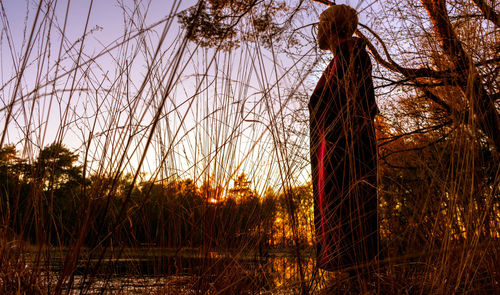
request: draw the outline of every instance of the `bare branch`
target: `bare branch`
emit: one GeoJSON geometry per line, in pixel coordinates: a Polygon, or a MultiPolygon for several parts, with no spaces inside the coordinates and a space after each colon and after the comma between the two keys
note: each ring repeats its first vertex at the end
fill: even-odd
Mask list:
{"type": "Polygon", "coordinates": [[[500,27],[500,17],[499,13],[496,12],[494,8],[490,6],[483,0],[472,0],[481,11],[486,19],[491,21],[492,22],[498,27],[500,27]]]}
{"type": "Polygon", "coordinates": [[[420,88],[425,94],[428,98],[440,106],[449,114],[451,113],[451,108],[449,104],[448,104],[437,96],[432,93],[432,92],[425,88],[420,88]]]}
{"type": "Polygon", "coordinates": [[[421,0],[424,7],[426,9],[434,27],[434,31],[442,46],[446,55],[453,61],[456,70],[464,74],[456,78],[460,81],[459,85],[463,93],[474,106],[476,110],[476,118],[481,129],[494,145],[499,152],[500,150],[500,117],[496,109],[493,101],[484,88],[484,86],[480,80],[476,70],[473,65],[472,59],[465,51],[451,23],[449,18],[445,0],[421,0]]]}
{"type": "Polygon", "coordinates": [[[326,5],[331,6],[336,5],[335,1],[332,2],[327,0],[313,0],[311,1],[326,5]]]}
{"type": "Polygon", "coordinates": [[[402,66],[397,63],[391,58],[384,41],[372,30],[366,26],[360,23],[360,26],[368,30],[380,43],[388,60],[382,58],[373,44],[369,40],[361,31],[357,30],[356,34],[366,42],[368,48],[373,55],[375,60],[380,64],[390,70],[401,74],[408,78],[417,78],[428,77],[438,79],[450,79],[450,76],[456,72],[448,70],[446,71],[435,71],[431,69],[427,68],[420,68],[416,69],[412,68],[407,68],[402,66]]]}

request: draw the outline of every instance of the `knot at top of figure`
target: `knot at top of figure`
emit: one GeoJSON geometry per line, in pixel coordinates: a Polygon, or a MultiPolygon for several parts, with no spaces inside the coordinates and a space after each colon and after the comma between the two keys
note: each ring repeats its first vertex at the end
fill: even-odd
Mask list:
{"type": "Polygon", "coordinates": [[[319,48],[325,50],[335,51],[339,45],[347,40],[352,39],[352,36],[356,30],[358,23],[358,18],[356,10],[349,6],[345,5],[334,5],[323,11],[319,17],[318,30],[318,34],[317,36],[319,48]]]}

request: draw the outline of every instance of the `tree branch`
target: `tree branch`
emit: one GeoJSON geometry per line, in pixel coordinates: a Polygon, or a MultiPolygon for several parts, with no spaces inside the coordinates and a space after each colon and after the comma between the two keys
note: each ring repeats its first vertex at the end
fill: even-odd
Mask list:
{"type": "Polygon", "coordinates": [[[331,6],[336,5],[335,1],[332,2],[327,0],[313,0],[311,1],[326,5],[331,6]]]}
{"type": "Polygon", "coordinates": [[[479,126],[486,136],[493,144],[498,152],[500,152],[500,117],[495,107],[494,102],[488,94],[479,78],[477,70],[473,65],[472,59],[465,51],[451,23],[449,18],[445,0],[421,0],[421,1],[429,16],[433,24],[433,29],[443,48],[445,53],[453,62],[456,70],[463,74],[456,78],[459,79],[458,85],[473,107],[474,112],[479,126]]]}
{"type": "Polygon", "coordinates": [[[440,106],[449,114],[451,113],[451,107],[444,101],[427,89],[423,87],[419,87],[424,93],[426,97],[427,97],[434,102],[440,106]]]}
{"type": "Polygon", "coordinates": [[[456,69],[464,69],[469,67],[470,60],[456,34],[449,19],[448,13],[446,9],[446,2],[443,0],[420,0],[427,11],[433,25],[433,29],[445,52],[454,62],[456,69]]]}
{"type": "Polygon", "coordinates": [[[499,13],[496,12],[494,8],[486,4],[484,0],[472,0],[481,11],[486,19],[491,21],[492,22],[498,27],[500,27],[500,17],[499,13]]]}
{"type": "Polygon", "coordinates": [[[378,63],[390,70],[401,74],[408,78],[415,78],[428,77],[438,79],[449,79],[454,72],[449,70],[445,71],[435,71],[428,68],[407,68],[402,66],[397,63],[391,58],[386,46],[382,39],[373,30],[362,24],[358,24],[362,27],[366,29],[379,41],[383,48],[385,54],[388,60],[383,59],[373,44],[369,40],[361,31],[357,30],[356,34],[366,42],[368,48],[378,63]]]}

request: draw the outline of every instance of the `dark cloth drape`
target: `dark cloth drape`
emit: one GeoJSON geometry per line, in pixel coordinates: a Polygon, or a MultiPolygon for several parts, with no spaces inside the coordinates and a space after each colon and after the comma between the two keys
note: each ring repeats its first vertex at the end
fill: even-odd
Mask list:
{"type": "Polygon", "coordinates": [[[353,266],[360,266],[372,262],[378,253],[377,194],[377,160],[376,143],[373,120],[378,111],[375,100],[371,72],[371,61],[365,49],[365,43],[360,39],[354,38],[340,44],[336,51],[332,60],[321,77],[309,101],[310,121],[310,145],[314,202],[315,229],[318,267],[327,270],[340,270],[353,266]]]}

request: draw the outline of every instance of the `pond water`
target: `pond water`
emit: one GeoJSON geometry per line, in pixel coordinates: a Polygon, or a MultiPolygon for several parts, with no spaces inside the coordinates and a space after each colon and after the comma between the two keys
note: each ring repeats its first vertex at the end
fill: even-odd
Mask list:
{"type": "MultiPolygon", "coordinates": [[[[302,287],[306,286],[310,289],[314,289],[320,286],[324,275],[316,270],[312,258],[302,258],[300,265],[294,257],[272,257],[264,259],[231,257],[214,253],[205,257],[162,256],[143,258],[104,259],[99,262],[92,259],[79,263],[72,279],[72,284],[69,279],[66,284],[70,294],[174,294],[178,295],[187,294],[299,294],[302,287]]],[[[62,264],[54,261],[52,265],[52,277],[56,280],[62,264]]]]}

